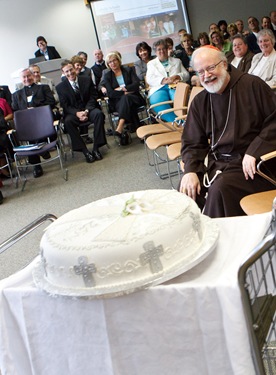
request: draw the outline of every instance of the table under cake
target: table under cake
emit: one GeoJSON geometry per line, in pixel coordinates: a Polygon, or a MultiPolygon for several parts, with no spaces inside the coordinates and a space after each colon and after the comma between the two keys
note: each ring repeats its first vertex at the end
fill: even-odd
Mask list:
{"type": "Polygon", "coordinates": [[[109,299],[74,298],[57,296],[53,297],[35,287],[32,277],[32,272],[37,259],[21,271],[0,282],[0,368],[3,375],[67,375],[71,374],[118,375],[232,375],[255,375],[237,277],[237,271],[242,261],[263,237],[270,223],[271,213],[253,216],[219,219],[215,219],[220,229],[220,235],[217,247],[207,258],[191,270],[164,284],[131,294],[109,299]]]}

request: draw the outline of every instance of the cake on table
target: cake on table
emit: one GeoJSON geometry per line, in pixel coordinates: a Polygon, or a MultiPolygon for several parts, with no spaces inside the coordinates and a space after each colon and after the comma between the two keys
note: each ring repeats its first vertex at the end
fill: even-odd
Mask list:
{"type": "Polygon", "coordinates": [[[218,236],[218,229],[211,219],[203,215],[194,201],[185,195],[172,190],[163,190],[159,189],[126,193],[102,199],[71,211],[61,217],[49,226],[42,238],[40,260],[34,272],[34,280],[37,286],[53,294],[80,296],[114,296],[130,292],[165,281],[184,272],[214,249],[218,236]]]}

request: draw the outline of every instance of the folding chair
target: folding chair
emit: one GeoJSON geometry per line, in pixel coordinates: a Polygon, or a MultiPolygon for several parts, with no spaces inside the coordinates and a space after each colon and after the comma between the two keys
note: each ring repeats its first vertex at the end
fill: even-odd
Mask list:
{"type": "Polygon", "coordinates": [[[3,165],[0,166],[0,171],[6,168],[8,169],[9,175],[11,179],[12,184],[13,182],[12,165],[12,161],[8,153],[8,150],[4,150],[3,152],[0,152],[0,159],[4,159],[5,160],[3,165]]]}
{"type": "Polygon", "coordinates": [[[164,101],[166,102],[161,102],[151,105],[150,106],[148,110],[149,114],[149,116],[154,112],[154,108],[158,107],[158,106],[166,104],[171,104],[172,108],[161,111],[157,113],[155,113],[155,117],[157,121],[163,123],[162,116],[167,113],[174,112],[177,117],[184,115],[187,111],[187,106],[190,90],[190,85],[187,85],[189,84],[183,82],[179,82],[176,86],[174,100],[164,101]]]}
{"type": "Polygon", "coordinates": [[[63,177],[67,182],[68,176],[68,170],[64,169],[62,157],[59,144],[58,145],[56,131],[53,122],[53,115],[50,106],[42,106],[39,107],[16,111],[14,114],[14,121],[17,141],[20,143],[20,146],[14,148],[15,153],[14,155],[15,163],[19,179],[22,180],[21,178],[20,169],[23,169],[24,175],[24,182],[22,188],[22,192],[27,181],[26,172],[27,168],[31,165],[28,162],[28,157],[37,155],[38,156],[42,156],[45,152],[55,150],[57,151],[57,155],[46,160],[41,161],[36,164],[32,164],[32,166],[45,164],[54,161],[55,159],[59,159],[61,169],[63,177]]]}
{"type": "MultiPolygon", "coordinates": [[[[170,161],[166,152],[162,150],[165,146],[167,150],[167,148],[172,144],[181,142],[181,136],[184,129],[187,112],[186,114],[178,116],[175,120],[173,124],[173,128],[172,132],[165,132],[158,134],[152,135],[147,138],[146,143],[148,148],[153,151],[153,158],[155,170],[155,173],[162,179],[170,178],[175,175],[179,174],[179,167],[177,167],[177,170],[172,172],[169,165],[170,161]],[[160,166],[165,163],[167,164],[167,170],[165,173],[161,172],[160,166]]],[[[192,101],[197,94],[205,88],[202,87],[193,87],[190,94],[187,106],[183,107],[181,112],[188,111],[192,102],[192,101]]],[[[175,111],[175,109],[168,109],[170,110],[163,111],[159,113],[159,121],[163,123],[164,126],[168,127],[169,124],[162,122],[162,114],[171,111],[175,111]]],[[[172,180],[170,180],[170,181],[172,185],[172,180]]]]}
{"type": "Polygon", "coordinates": [[[187,109],[187,104],[190,87],[187,83],[179,82],[176,87],[176,91],[174,101],[161,102],[150,106],[148,110],[148,116],[151,116],[153,109],[162,104],[172,104],[173,106],[172,108],[155,114],[155,118],[160,124],[156,124],[143,126],[137,129],[137,135],[140,139],[144,141],[145,149],[147,156],[150,167],[155,165],[154,160],[151,160],[149,150],[147,146],[146,139],[150,136],[158,134],[168,133],[176,130],[175,124],[171,123],[165,123],[162,119],[162,114],[174,111],[177,116],[183,116],[187,109]]]}
{"type": "Polygon", "coordinates": [[[181,148],[182,144],[181,142],[177,142],[177,143],[170,144],[167,148],[167,166],[168,174],[172,188],[175,189],[172,179],[173,176],[178,175],[179,181],[180,182],[182,170],[181,167],[181,148]],[[174,161],[175,161],[177,166],[177,170],[175,171],[171,171],[170,164],[174,161]]]}

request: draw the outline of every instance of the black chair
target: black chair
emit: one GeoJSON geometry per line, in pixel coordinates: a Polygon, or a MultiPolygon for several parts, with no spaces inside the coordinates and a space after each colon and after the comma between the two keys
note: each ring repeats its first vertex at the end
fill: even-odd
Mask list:
{"type": "Polygon", "coordinates": [[[57,136],[53,121],[53,114],[50,106],[40,106],[42,107],[32,108],[16,111],[14,114],[14,121],[16,136],[20,146],[14,147],[14,155],[15,163],[19,179],[21,180],[20,169],[23,169],[24,173],[24,182],[22,188],[23,191],[27,180],[25,172],[30,165],[28,162],[28,157],[33,156],[41,156],[50,151],[55,150],[57,151],[57,155],[46,160],[42,160],[38,163],[31,166],[40,165],[59,159],[63,177],[66,181],[68,178],[68,170],[64,168],[63,164],[62,155],[59,144],[57,141],[57,136]]]}

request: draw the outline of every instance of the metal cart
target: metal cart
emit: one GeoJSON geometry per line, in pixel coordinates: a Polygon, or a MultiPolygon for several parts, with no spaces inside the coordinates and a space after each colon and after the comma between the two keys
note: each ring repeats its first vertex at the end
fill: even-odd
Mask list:
{"type": "Polygon", "coordinates": [[[34,221],[9,238],[7,240],[0,244],[0,254],[2,253],[12,246],[17,242],[26,236],[48,220],[50,221],[54,221],[58,218],[55,215],[51,214],[45,214],[34,221]]]}
{"type": "Polygon", "coordinates": [[[261,243],[252,251],[240,267],[238,274],[239,283],[245,315],[248,326],[252,351],[252,355],[257,375],[276,375],[276,199],[274,199],[272,211],[272,218],[269,229],[261,243]]]}

